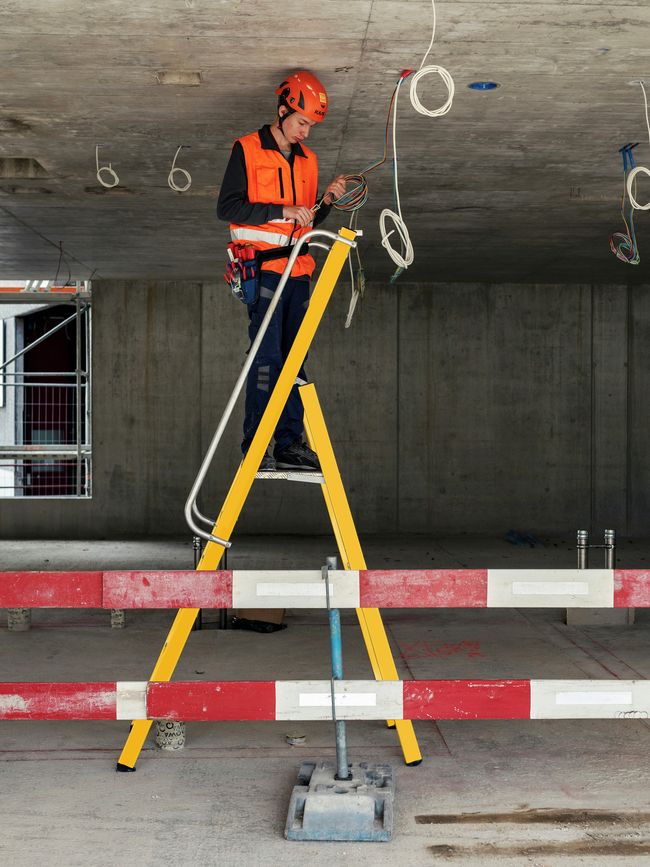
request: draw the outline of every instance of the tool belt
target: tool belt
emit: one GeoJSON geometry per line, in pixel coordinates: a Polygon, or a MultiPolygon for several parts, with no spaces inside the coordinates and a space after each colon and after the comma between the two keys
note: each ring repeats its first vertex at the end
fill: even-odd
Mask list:
{"type": "MultiPolygon", "coordinates": [[[[288,259],[292,251],[292,246],[273,248],[259,252],[251,245],[231,241],[228,245],[229,261],[223,277],[237,299],[248,305],[253,304],[258,300],[262,268],[263,262],[280,259],[288,259]]],[[[308,245],[304,245],[301,255],[308,253],[308,245]]]]}

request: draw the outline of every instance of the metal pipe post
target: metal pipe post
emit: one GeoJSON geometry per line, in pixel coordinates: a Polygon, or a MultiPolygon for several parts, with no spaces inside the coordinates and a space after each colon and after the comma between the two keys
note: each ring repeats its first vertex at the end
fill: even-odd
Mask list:
{"type": "MultiPolygon", "coordinates": [[[[202,554],[202,547],[201,538],[197,536],[193,536],[194,569],[198,569],[202,554]]],[[[202,609],[199,609],[198,615],[192,628],[194,632],[202,629],[202,609]]]]}
{"type": "MultiPolygon", "coordinates": [[[[219,612],[219,629],[228,629],[228,613],[227,609],[222,608],[219,612]]],[[[223,553],[222,558],[220,563],[220,567],[224,570],[228,570],[228,551],[226,548],[223,553]]]]}
{"type": "Polygon", "coordinates": [[[589,540],[589,534],[587,530],[577,530],[577,563],[578,569],[588,569],[589,540]]]}
{"type": "Polygon", "coordinates": [[[322,571],[326,584],[326,593],[330,633],[330,640],[332,675],[331,682],[332,708],[332,715],[335,725],[337,769],[336,780],[349,780],[351,776],[349,769],[347,754],[346,725],[344,721],[336,720],[336,705],[335,682],[343,679],[343,667],[340,613],[338,609],[332,609],[330,605],[329,570],[337,568],[337,557],[328,557],[322,571]]]}
{"type": "Polygon", "coordinates": [[[76,493],[77,497],[81,497],[82,491],[82,381],[81,358],[82,321],[81,312],[82,308],[79,296],[76,296],[75,346],[75,419],[76,441],[76,493]]]}
{"type": "Polygon", "coordinates": [[[616,557],[616,531],[612,529],[606,529],[604,535],[606,554],[606,568],[611,569],[615,569],[616,557]]]}

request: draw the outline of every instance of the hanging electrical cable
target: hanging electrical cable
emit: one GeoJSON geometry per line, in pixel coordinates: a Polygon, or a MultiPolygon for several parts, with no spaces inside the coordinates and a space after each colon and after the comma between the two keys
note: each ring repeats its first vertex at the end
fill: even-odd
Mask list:
{"type": "Polygon", "coordinates": [[[639,143],[629,143],[618,150],[622,154],[623,166],[623,191],[621,199],[621,215],[626,229],[626,233],[618,232],[613,233],[609,240],[611,252],[616,255],[618,259],[628,264],[637,265],[640,261],[640,256],[636,239],[634,224],[634,208],[630,203],[629,216],[629,223],[626,218],[625,211],[628,171],[633,171],[635,167],[634,159],[632,151],[639,143]]]}
{"type": "Polygon", "coordinates": [[[186,170],[176,166],[176,161],[181,150],[190,148],[190,146],[183,145],[179,145],[174,157],[167,181],[169,186],[173,191],[181,193],[185,192],[191,188],[192,180],[190,173],[186,170]],[[181,175],[185,178],[185,184],[181,185],[176,183],[174,179],[175,172],[181,175]]]}
{"type": "MultiPolygon", "coordinates": [[[[438,65],[425,65],[434,44],[437,22],[435,0],[431,0],[433,20],[430,42],[417,71],[406,69],[402,72],[393,90],[387,114],[383,157],[357,174],[346,175],[345,180],[353,186],[341,197],[332,203],[335,209],[352,214],[351,228],[356,225],[356,213],[368,202],[369,192],[366,176],[384,164],[388,160],[389,139],[392,143],[393,185],[394,209],[385,208],[381,211],[379,222],[382,245],[397,267],[391,278],[391,283],[414,262],[414,250],[407,225],[403,217],[399,187],[397,140],[397,113],[400,89],[405,79],[411,76],[410,93],[411,104],[417,112],[428,117],[443,117],[452,107],[455,90],[453,78],[445,68],[438,65]],[[435,109],[427,109],[419,98],[418,86],[423,78],[434,73],[440,76],[447,89],[448,95],[443,105],[435,109]],[[391,239],[395,234],[399,244],[391,243],[391,239]],[[390,134],[392,121],[392,141],[390,134]]],[[[350,266],[352,282],[352,296],[345,327],[349,327],[361,291],[360,286],[366,286],[360,261],[358,279],[356,288],[350,253],[350,266]]],[[[315,207],[315,211],[321,206],[322,200],[315,207]]]]}
{"type": "Polygon", "coordinates": [[[96,175],[97,179],[102,186],[108,189],[111,189],[119,184],[119,178],[116,172],[112,168],[112,164],[110,163],[100,168],[98,155],[99,145],[96,145],[96,175]],[[102,177],[102,173],[108,173],[111,178],[111,182],[104,181],[102,177]]]}
{"type": "MultiPolygon", "coordinates": [[[[627,179],[627,192],[633,209],[640,210],[650,210],[650,200],[644,205],[639,204],[635,198],[636,190],[636,176],[641,173],[650,176],[650,168],[639,166],[633,168],[629,173],[627,179]]],[[[646,126],[647,126],[649,143],[650,145],[650,122],[648,110],[648,101],[643,79],[637,82],[642,89],[644,101],[646,126]]]]}

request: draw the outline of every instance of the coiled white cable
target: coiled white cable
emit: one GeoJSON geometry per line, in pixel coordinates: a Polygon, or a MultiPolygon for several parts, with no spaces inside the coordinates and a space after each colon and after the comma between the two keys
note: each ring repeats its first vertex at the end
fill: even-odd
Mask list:
{"type": "Polygon", "coordinates": [[[436,65],[424,65],[427,58],[431,51],[434,42],[436,29],[436,15],[435,0],[432,0],[433,23],[432,28],[432,34],[429,46],[423,58],[418,71],[411,79],[410,90],[410,100],[415,110],[420,114],[431,117],[441,117],[448,113],[452,106],[455,92],[455,85],[451,74],[443,67],[436,65]],[[429,110],[422,105],[417,92],[418,83],[424,76],[435,73],[440,75],[448,90],[448,99],[439,109],[429,110]]]}
{"type": "MultiPolygon", "coordinates": [[[[436,17],[435,0],[432,0],[433,22],[431,39],[418,71],[411,79],[410,98],[413,108],[420,114],[431,117],[440,117],[448,113],[452,106],[455,90],[453,78],[447,70],[437,65],[424,65],[434,43],[436,27],[436,17]],[[418,83],[424,77],[435,72],[440,75],[448,90],[448,99],[439,109],[429,110],[422,105],[417,92],[418,83]]],[[[392,133],[393,157],[393,170],[396,211],[386,208],[382,210],[379,221],[382,245],[399,269],[406,269],[414,262],[414,250],[407,226],[402,215],[399,191],[397,145],[396,134],[399,91],[404,78],[401,78],[397,86],[393,106],[392,133]],[[396,232],[402,245],[400,251],[391,245],[390,238],[396,232]],[[394,228],[388,232],[387,228],[387,220],[392,221],[394,228]]]]}
{"type": "Polygon", "coordinates": [[[173,160],[171,169],[168,176],[168,185],[173,191],[181,193],[187,191],[191,187],[192,181],[190,173],[186,170],[176,166],[176,162],[178,155],[183,148],[188,148],[189,146],[180,145],[177,150],[173,160]],[[174,177],[175,172],[183,175],[186,180],[185,185],[180,185],[175,182],[174,177]]]}
{"type": "Polygon", "coordinates": [[[381,243],[394,263],[400,268],[405,269],[414,262],[414,251],[408,230],[402,216],[399,192],[396,129],[397,110],[400,86],[405,79],[401,78],[398,84],[393,105],[392,140],[393,150],[393,171],[396,212],[388,208],[382,210],[379,221],[381,236],[381,243]],[[399,251],[391,245],[390,238],[394,231],[398,234],[402,247],[399,251]],[[386,223],[389,218],[393,222],[394,228],[388,233],[386,223]]]}
{"type": "Polygon", "coordinates": [[[99,183],[104,187],[108,189],[113,188],[119,184],[119,178],[116,172],[112,168],[112,164],[109,164],[100,168],[98,155],[99,145],[96,145],[96,176],[99,183]],[[112,182],[103,181],[102,173],[108,173],[111,177],[112,182]]]}
{"type": "MultiPolygon", "coordinates": [[[[640,173],[650,176],[650,168],[639,166],[631,170],[628,175],[627,182],[627,191],[632,207],[637,210],[650,210],[650,200],[644,205],[639,204],[636,200],[634,194],[636,191],[636,183],[635,185],[636,176],[640,173]]],[[[650,121],[648,111],[648,103],[647,96],[643,81],[639,81],[643,93],[645,110],[645,118],[648,131],[649,142],[650,144],[650,121]]]]}

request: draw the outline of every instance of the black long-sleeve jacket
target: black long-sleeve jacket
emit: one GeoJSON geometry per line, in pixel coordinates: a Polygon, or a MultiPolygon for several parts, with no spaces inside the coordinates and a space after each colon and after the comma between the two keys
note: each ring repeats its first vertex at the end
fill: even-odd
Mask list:
{"type": "MultiPolygon", "coordinates": [[[[244,153],[240,142],[236,141],[226,168],[217,204],[217,218],[230,223],[250,225],[261,225],[276,219],[281,219],[283,215],[283,204],[266,204],[250,202],[248,198],[248,185],[244,153]]],[[[265,125],[258,132],[263,148],[280,151],[269,125],[265,125]]],[[[314,215],[314,227],[320,224],[327,216],[332,206],[323,204],[314,215]]],[[[300,144],[295,143],[287,160],[291,166],[295,156],[304,154],[300,144]]]]}

